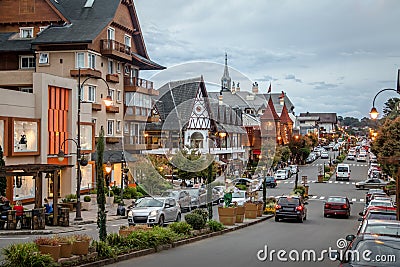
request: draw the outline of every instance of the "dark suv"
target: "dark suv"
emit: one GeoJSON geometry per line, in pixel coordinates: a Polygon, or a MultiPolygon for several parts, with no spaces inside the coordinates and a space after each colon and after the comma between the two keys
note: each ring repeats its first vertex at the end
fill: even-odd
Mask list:
{"type": "Polygon", "coordinates": [[[275,221],[278,221],[277,222],[281,219],[289,218],[296,219],[300,222],[302,223],[306,218],[307,213],[307,209],[305,206],[307,203],[303,201],[302,197],[296,196],[281,196],[278,200],[275,209],[276,210],[275,215],[275,221]]]}

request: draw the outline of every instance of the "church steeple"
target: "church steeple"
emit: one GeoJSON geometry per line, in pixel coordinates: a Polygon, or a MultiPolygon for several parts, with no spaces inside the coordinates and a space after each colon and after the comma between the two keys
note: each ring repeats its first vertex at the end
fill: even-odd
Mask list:
{"type": "Polygon", "coordinates": [[[224,73],[221,79],[221,91],[231,91],[231,79],[229,75],[227,60],[227,53],[225,53],[225,62],[224,73]]]}

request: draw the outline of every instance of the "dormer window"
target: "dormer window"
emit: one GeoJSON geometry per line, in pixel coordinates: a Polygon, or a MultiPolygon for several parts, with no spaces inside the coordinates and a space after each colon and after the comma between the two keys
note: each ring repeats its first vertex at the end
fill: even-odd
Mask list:
{"type": "Polygon", "coordinates": [[[22,27],[24,28],[20,28],[20,38],[33,38],[33,27],[22,27]]]}

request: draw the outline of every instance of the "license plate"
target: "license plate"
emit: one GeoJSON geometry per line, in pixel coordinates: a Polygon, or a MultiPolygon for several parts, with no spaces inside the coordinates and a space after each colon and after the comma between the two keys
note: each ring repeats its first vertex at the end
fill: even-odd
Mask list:
{"type": "Polygon", "coordinates": [[[283,208],[284,211],[293,211],[295,209],[291,208],[283,208]]]}

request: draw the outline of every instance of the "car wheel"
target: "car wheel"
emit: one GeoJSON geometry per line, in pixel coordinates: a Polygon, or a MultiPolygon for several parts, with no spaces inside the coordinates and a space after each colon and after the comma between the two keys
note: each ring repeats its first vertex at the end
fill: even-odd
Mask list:
{"type": "Polygon", "coordinates": [[[162,214],[159,219],[158,225],[160,226],[164,226],[164,217],[162,214]]]}
{"type": "Polygon", "coordinates": [[[180,222],[181,220],[181,215],[179,212],[177,215],[176,221],[175,219],[176,222],[180,222]]]}
{"type": "Polygon", "coordinates": [[[304,220],[304,221],[307,220],[307,215],[305,213],[304,220]]]}
{"type": "Polygon", "coordinates": [[[350,216],[350,212],[349,210],[345,217],[347,220],[350,216]]]}
{"type": "Polygon", "coordinates": [[[324,213],[324,217],[328,217],[328,215],[324,213]]]}
{"type": "Polygon", "coordinates": [[[278,222],[279,222],[279,218],[275,216],[275,221],[278,222]]]}
{"type": "Polygon", "coordinates": [[[363,185],[359,185],[361,186],[358,188],[363,189],[364,189],[364,186],[363,185]]]}

